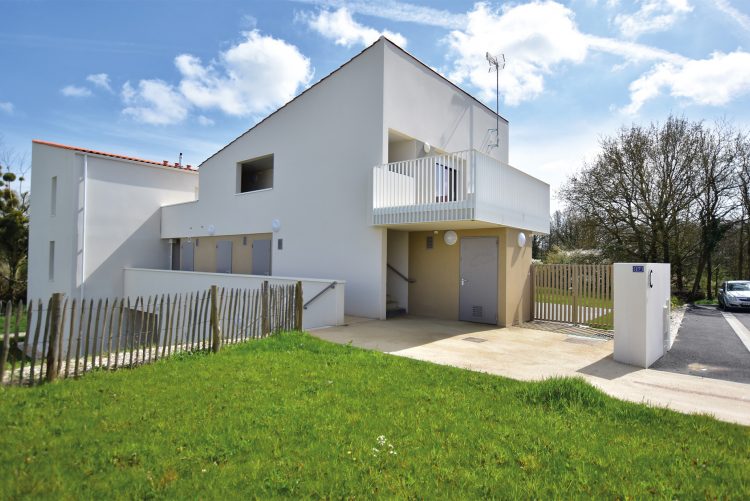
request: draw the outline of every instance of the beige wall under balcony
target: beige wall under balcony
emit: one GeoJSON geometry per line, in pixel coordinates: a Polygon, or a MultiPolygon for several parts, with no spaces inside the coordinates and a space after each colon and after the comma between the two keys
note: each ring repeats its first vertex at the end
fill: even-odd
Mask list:
{"type": "MultiPolygon", "coordinates": [[[[444,230],[435,234],[431,231],[409,233],[409,277],[417,280],[409,286],[409,314],[449,319],[458,319],[459,315],[460,247],[459,243],[449,246],[443,242],[444,230]],[[431,234],[433,238],[433,249],[427,249],[426,238],[431,234]]],[[[488,228],[486,229],[457,230],[458,237],[497,237],[499,245],[498,260],[498,325],[504,326],[517,324],[531,319],[531,287],[530,280],[531,252],[531,237],[527,232],[527,242],[523,248],[518,247],[517,241],[520,230],[512,228],[488,228]]]]}
{"type": "Polygon", "coordinates": [[[257,240],[272,239],[272,233],[259,233],[257,234],[202,237],[196,239],[196,246],[194,249],[194,271],[201,272],[208,272],[212,273],[216,271],[216,246],[218,241],[227,240],[232,241],[232,273],[239,274],[251,274],[252,268],[252,241],[257,240]],[[244,244],[243,243],[243,238],[247,237],[244,244]]]}

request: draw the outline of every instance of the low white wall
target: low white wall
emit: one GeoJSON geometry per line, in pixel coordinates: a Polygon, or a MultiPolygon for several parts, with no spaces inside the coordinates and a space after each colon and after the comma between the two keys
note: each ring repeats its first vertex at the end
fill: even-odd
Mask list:
{"type": "Polygon", "coordinates": [[[127,268],[124,271],[124,297],[129,298],[144,297],[164,294],[187,293],[205,290],[214,285],[226,288],[259,289],[266,279],[270,284],[293,284],[301,280],[304,304],[335,281],[335,288],[327,290],[303,311],[303,328],[307,329],[344,324],[344,307],[345,281],[340,280],[248,275],[127,268]]]}

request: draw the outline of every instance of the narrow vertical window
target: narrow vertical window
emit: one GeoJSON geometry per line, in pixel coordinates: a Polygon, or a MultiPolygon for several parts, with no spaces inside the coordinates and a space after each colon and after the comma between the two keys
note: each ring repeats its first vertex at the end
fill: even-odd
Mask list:
{"type": "Polygon", "coordinates": [[[55,241],[49,241],[49,261],[48,266],[49,280],[54,282],[55,270],[55,241]]]}
{"type": "Polygon", "coordinates": [[[51,180],[50,208],[50,215],[55,217],[56,213],[57,191],[57,176],[53,176],[51,180]]]}

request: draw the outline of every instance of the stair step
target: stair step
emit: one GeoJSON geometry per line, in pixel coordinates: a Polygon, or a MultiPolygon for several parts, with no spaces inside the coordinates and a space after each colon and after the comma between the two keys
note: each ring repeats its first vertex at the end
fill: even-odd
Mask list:
{"type": "Polygon", "coordinates": [[[386,318],[391,318],[399,316],[406,314],[406,310],[403,308],[395,308],[397,309],[386,310],[386,318]]]}

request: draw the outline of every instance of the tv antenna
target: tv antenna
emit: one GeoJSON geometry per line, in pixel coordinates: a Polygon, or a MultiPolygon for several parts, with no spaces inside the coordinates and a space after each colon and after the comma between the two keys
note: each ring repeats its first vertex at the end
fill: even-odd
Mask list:
{"type": "Polygon", "coordinates": [[[486,52],[486,58],[489,64],[489,71],[491,72],[494,70],[496,74],[496,129],[494,129],[496,136],[496,140],[494,144],[488,145],[490,152],[492,148],[499,148],[499,71],[504,69],[506,61],[503,53],[495,57],[488,52],[486,52]]]}

